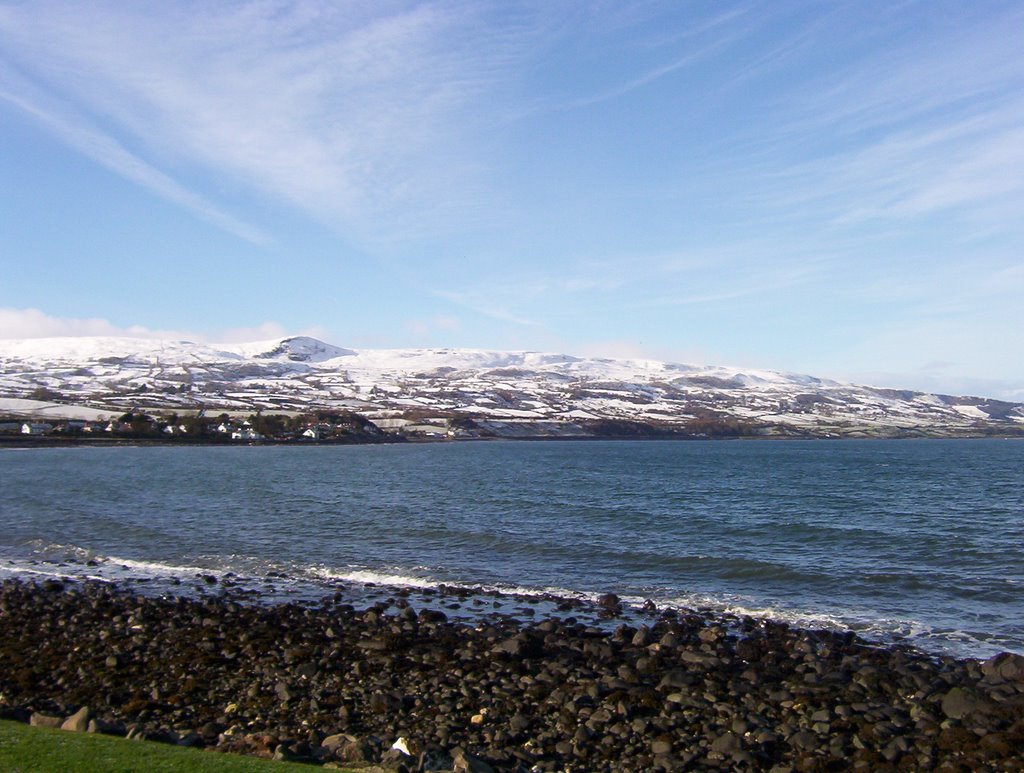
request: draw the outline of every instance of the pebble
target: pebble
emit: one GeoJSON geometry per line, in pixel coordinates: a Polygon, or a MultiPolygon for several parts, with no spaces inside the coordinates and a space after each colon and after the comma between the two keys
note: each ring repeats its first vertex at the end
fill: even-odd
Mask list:
{"type": "MultiPolygon", "coordinates": [[[[609,632],[568,618],[517,619],[504,615],[477,627],[450,620],[439,609],[413,608],[402,593],[362,611],[341,603],[342,594],[318,604],[273,606],[209,596],[201,599],[143,597],[91,582],[57,586],[6,581],[0,585],[0,718],[28,719],[33,725],[113,733],[258,756],[369,770],[520,771],[595,772],[708,769],[799,771],[845,769],[1024,771],[1024,658],[1006,653],[981,663],[929,657],[906,647],[882,648],[842,632],[812,631],[704,612],[665,610],[658,620],[609,632]]],[[[621,602],[608,593],[593,614],[620,615],[621,602]]],[[[463,592],[458,598],[468,604],[482,597],[463,592]]]]}

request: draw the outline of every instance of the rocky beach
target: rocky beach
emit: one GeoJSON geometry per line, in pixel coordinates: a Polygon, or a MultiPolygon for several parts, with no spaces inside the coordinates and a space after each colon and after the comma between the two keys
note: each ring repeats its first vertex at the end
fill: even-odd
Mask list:
{"type": "Polygon", "coordinates": [[[366,607],[351,604],[342,590],[316,603],[266,604],[232,596],[228,589],[202,597],[144,595],[113,584],[48,580],[37,584],[8,580],[0,587],[0,717],[349,769],[466,771],[887,770],[1024,771],[1024,656],[1005,654],[981,661],[933,657],[909,648],[874,645],[847,632],[800,630],[782,623],[687,610],[645,609],[646,623],[624,612],[610,593],[589,609],[577,601],[546,600],[539,615],[495,613],[472,624],[447,615],[465,604],[500,606],[492,597],[476,598],[467,590],[396,592],[366,607]]]}

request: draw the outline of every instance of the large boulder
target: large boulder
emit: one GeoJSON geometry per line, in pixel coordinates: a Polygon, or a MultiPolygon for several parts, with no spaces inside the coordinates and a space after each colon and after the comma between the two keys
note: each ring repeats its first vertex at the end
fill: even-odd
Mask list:
{"type": "Polygon", "coordinates": [[[993,708],[992,702],[983,696],[971,690],[959,687],[954,687],[943,697],[941,706],[944,714],[950,719],[961,720],[971,716],[990,713],[993,708]]]}
{"type": "Polygon", "coordinates": [[[981,667],[985,678],[990,681],[1005,681],[1024,685],[1024,655],[1003,652],[985,661],[981,667]]]}
{"type": "Polygon", "coordinates": [[[77,732],[85,732],[88,728],[91,715],[88,707],[83,706],[71,716],[67,717],[61,725],[62,730],[77,732]]]}

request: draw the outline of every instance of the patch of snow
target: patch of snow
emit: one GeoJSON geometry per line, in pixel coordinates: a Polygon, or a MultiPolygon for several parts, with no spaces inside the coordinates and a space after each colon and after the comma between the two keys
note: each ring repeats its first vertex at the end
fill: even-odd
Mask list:
{"type": "Polygon", "coordinates": [[[950,407],[958,413],[969,418],[975,419],[986,420],[990,418],[987,414],[978,407],[973,405],[954,405],[950,407]]]}
{"type": "Polygon", "coordinates": [[[101,409],[75,405],[69,405],[28,399],[14,398],[0,398],[0,412],[26,418],[42,417],[56,419],[95,421],[109,419],[122,414],[123,410],[115,408],[101,409]]]}

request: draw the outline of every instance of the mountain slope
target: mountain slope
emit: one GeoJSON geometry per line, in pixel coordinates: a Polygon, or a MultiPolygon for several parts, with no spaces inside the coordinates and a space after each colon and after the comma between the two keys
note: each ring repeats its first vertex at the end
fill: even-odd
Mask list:
{"type": "Polygon", "coordinates": [[[213,344],[122,338],[61,338],[0,341],[0,397],[45,399],[119,411],[134,407],[171,410],[298,411],[340,409],[356,411],[392,429],[407,424],[458,426],[474,434],[514,436],[683,433],[785,435],[968,435],[1024,432],[1024,405],[972,397],[959,397],[853,385],[807,376],[769,371],[636,360],[583,358],[547,353],[444,349],[352,350],[299,336],[245,344],[213,344]]]}

